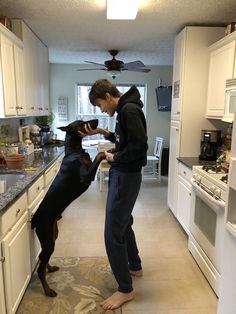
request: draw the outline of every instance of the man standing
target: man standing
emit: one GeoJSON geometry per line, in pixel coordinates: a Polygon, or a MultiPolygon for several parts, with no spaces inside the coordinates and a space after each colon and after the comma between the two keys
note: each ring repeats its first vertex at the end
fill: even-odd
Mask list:
{"type": "Polygon", "coordinates": [[[124,303],[133,299],[134,295],[131,275],[138,276],[142,276],[142,268],[134,232],[132,228],[133,220],[132,211],[140,189],[141,183],[141,169],[146,163],[147,148],[146,121],[142,110],[143,104],[140,98],[139,92],[135,86],[132,86],[129,91],[122,95],[113,83],[105,79],[101,79],[96,81],[92,87],[89,94],[90,101],[94,106],[98,106],[102,112],[106,113],[111,117],[117,111],[116,125],[114,134],[104,129],[99,129],[93,130],[87,125],[87,135],[101,133],[108,139],[116,144],[114,152],[106,152],[106,159],[111,165],[109,176],[109,187],[106,207],[105,230],[105,243],[107,254],[111,268],[118,284],[118,291],[101,303],[103,310],[115,309],[119,307],[124,303]]]}

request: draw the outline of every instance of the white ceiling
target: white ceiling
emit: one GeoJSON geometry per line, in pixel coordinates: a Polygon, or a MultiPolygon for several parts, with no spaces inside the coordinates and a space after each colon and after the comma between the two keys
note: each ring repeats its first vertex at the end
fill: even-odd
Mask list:
{"type": "Polygon", "coordinates": [[[11,18],[15,17],[23,19],[38,36],[49,48],[50,62],[55,63],[67,63],[84,64],[85,60],[101,63],[111,58],[107,51],[111,49],[121,50],[116,58],[126,62],[140,60],[147,65],[171,65],[173,60],[173,44],[175,35],[186,25],[225,25],[236,20],[236,0],[148,0],[142,1],[136,20],[132,21],[106,21],[106,0],[0,0],[0,13],[11,18]]]}

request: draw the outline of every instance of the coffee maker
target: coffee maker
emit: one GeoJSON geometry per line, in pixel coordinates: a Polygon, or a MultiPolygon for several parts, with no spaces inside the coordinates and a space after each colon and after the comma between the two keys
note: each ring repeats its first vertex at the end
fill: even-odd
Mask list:
{"type": "Polygon", "coordinates": [[[199,159],[201,160],[212,161],[216,161],[217,157],[217,151],[218,149],[221,145],[221,131],[219,130],[202,130],[201,133],[201,142],[199,159]]]}

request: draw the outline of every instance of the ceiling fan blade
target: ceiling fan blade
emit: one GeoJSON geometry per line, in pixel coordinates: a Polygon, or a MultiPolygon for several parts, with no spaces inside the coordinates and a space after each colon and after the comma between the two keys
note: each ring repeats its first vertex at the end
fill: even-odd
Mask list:
{"type": "Polygon", "coordinates": [[[83,61],[90,64],[101,65],[99,66],[104,66],[104,64],[102,64],[90,61],[83,61]]]}
{"type": "Polygon", "coordinates": [[[145,68],[124,68],[120,70],[123,71],[131,71],[140,72],[147,73],[151,71],[151,69],[145,68]]]}
{"type": "Polygon", "coordinates": [[[124,67],[129,69],[130,68],[136,68],[145,67],[145,66],[141,61],[137,60],[138,61],[129,62],[124,64],[124,67]]]}
{"type": "Polygon", "coordinates": [[[75,71],[85,71],[96,70],[100,70],[107,71],[107,69],[105,68],[92,68],[90,69],[78,69],[75,71]]]}

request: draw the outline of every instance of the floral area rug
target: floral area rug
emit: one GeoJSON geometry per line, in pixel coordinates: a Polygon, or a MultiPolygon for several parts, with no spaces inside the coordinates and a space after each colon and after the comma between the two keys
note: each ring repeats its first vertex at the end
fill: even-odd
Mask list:
{"type": "Polygon", "coordinates": [[[51,265],[55,265],[60,267],[59,271],[52,273],[47,273],[47,280],[51,288],[55,290],[58,294],[55,298],[45,297],[41,284],[36,273],[33,275],[25,294],[18,309],[17,314],[88,314],[93,314],[112,313],[121,314],[122,310],[120,309],[105,311],[100,307],[99,303],[116,291],[117,286],[106,257],[88,257],[78,258],[71,257],[67,258],[53,258],[49,261],[51,265]]]}

